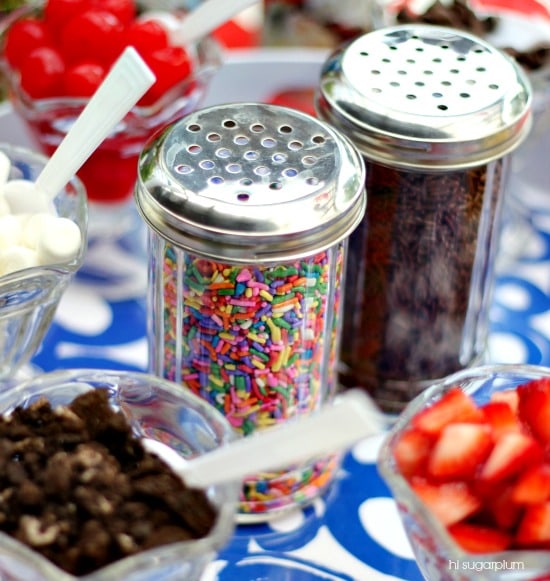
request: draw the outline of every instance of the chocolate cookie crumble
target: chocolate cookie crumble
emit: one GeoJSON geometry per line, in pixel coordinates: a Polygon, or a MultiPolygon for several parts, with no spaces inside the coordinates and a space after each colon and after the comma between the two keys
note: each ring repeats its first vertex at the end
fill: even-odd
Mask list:
{"type": "Polygon", "coordinates": [[[10,416],[0,418],[0,530],[32,548],[69,573],[78,576],[87,574],[120,559],[160,545],[204,537],[209,533],[215,521],[216,511],[202,490],[191,489],[158,457],[144,449],[139,439],[133,435],[126,418],[109,406],[107,392],[98,388],[79,396],[67,407],[53,408],[45,398],[25,408],[17,407],[10,416]]]}

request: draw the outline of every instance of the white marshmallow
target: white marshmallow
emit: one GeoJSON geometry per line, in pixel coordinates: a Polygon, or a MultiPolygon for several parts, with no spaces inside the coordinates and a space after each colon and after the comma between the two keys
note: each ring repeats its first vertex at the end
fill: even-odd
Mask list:
{"type": "Polygon", "coordinates": [[[39,264],[37,252],[22,246],[13,245],[8,248],[0,250],[0,275],[4,275],[16,272],[23,269],[38,266],[39,264]]]}
{"type": "Polygon", "coordinates": [[[8,156],[4,152],[0,151],[0,189],[7,183],[9,176],[11,168],[11,162],[8,156]]]}
{"type": "Polygon", "coordinates": [[[20,245],[22,227],[20,217],[9,214],[8,215],[0,216],[0,250],[3,250],[15,245],[20,245]]]}
{"type": "Polygon", "coordinates": [[[12,214],[36,213],[52,211],[52,204],[46,193],[36,187],[33,181],[21,179],[15,179],[7,182],[3,187],[4,197],[8,204],[12,214]]]}
{"type": "Polygon", "coordinates": [[[52,217],[52,220],[44,219],[41,222],[41,228],[40,235],[37,240],[36,250],[40,264],[44,265],[70,262],[76,257],[80,249],[82,242],[81,232],[77,224],[68,218],[60,217],[52,217]]]}
{"type": "Polygon", "coordinates": [[[26,215],[19,215],[22,225],[22,229],[20,239],[20,243],[25,246],[32,249],[37,249],[39,240],[44,230],[48,228],[54,228],[55,224],[56,216],[44,212],[26,215]]]}
{"type": "Polygon", "coordinates": [[[4,195],[0,194],[0,216],[10,215],[10,208],[7,202],[3,196],[4,195]]]}

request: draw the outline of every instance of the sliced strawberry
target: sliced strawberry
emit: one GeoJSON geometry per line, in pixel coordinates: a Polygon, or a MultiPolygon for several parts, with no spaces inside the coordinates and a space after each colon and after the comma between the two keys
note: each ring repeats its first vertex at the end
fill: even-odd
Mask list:
{"type": "Polygon", "coordinates": [[[489,521],[502,529],[509,530],[516,526],[522,514],[523,507],[513,500],[513,495],[514,485],[506,485],[502,487],[494,486],[490,487],[490,494],[487,496],[485,510],[489,517],[489,521]]]}
{"type": "Polygon", "coordinates": [[[550,499],[550,464],[540,463],[532,466],[519,476],[514,484],[512,496],[514,502],[524,504],[535,504],[543,502],[550,499]]]}
{"type": "Polygon", "coordinates": [[[491,553],[505,550],[510,547],[512,540],[512,535],[506,532],[495,528],[474,524],[459,522],[448,528],[448,532],[459,545],[466,551],[472,553],[491,553]]]}
{"type": "Polygon", "coordinates": [[[491,426],[495,439],[499,438],[506,431],[521,431],[521,425],[515,413],[508,403],[504,401],[492,401],[481,407],[486,419],[486,420],[491,426]]]}
{"type": "Polygon", "coordinates": [[[481,502],[464,482],[448,482],[440,484],[434,484],[430,483],[425,480],[416,478],[411,484],[412,488],[419,497],[442,523],[447,526],[456,523],[477,512],[481,506],[481,502]]]}
{"type": "Polygon", "coordinates": [[[544,445],[550,444],[550,378],[545,378],[532,381],[518,387],[519,402],[518,403],[518,414],[520,418],[528,427],[536,438],[544,445]]]}
{"type": "Polygon", "coordinates": [[[520,522],[516,536],[516,543],[521,546],[537,546],[550,544],[550,500],[543,503],[534,504],[527,507],[520,522]]]}
{"type": "Polygon", "coordinates": [[[473,478],[478,468],[487,457],[493,446],[493,441],[491,429],[488,425],[479,423],[470,423],[456,422],[444,427],[431,453],[428,465],[428,475],[434,478],[445,480],[468,479],[473,478]]]}
{"type": "Polygon", "coordinates": [[[394,447],[394,457],[401,473],[407,478],[424,473],[429,455],[433,445],[433,438],[425,433],[415,429],[409,429],[402,434],[394,447]]]}
{"type": "Polygon", "coordinates": [[[429,434],[436,435],[441,431],[444,426],[452,422],[480,422],[484,420],[483,414],[472,399],[463,391],[459,387],[449,389],[442,398],[429,407],[422,411],[412,419],[412,425],[420,430],[429,434]]]}
{"type": "Polygon", "coordinates": [[[519,398],[518,394],[517,389],[506,389],[508,390],[497,391],[492,393],[490,400],[492,402],[504,402],[508,404],[511,408],[514,413],[517,413],[519,398]]]}
{"type": "Polygon", "coordinates": [[[483,484],[493,484],[515,475],[523,470],[530,465],[538,462],[542,459],[543,453],[542,448],[535,439],[530,436],[519,432],[511,431],[503,434],[496,442],[480,473],[480,482],[483,484]]]}

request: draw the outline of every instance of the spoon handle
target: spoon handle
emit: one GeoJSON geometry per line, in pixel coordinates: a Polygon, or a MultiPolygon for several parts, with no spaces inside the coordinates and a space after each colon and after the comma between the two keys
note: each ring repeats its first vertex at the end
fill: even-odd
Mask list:
{"type": "Polygon", "coordinates": [[[179,44],[186,45],[204,37],[242,11],[259,1],[257,0],[206,0],[200,4],[185,17],[179,29],[175,31],[174,37],[179,44]]]}
{"type": "Polygon", "coordinates": [[[307,417],[299,418],[278,428],[268,429],[240,439],[192,460],[176,468],[187,485],[202,488],[215,483],[241,480],[247,476],[263,471],[287,467],[293,463],[333,453],[344,449],[364,438],[381,432],[385,426],[385,419],[365,393],[356,389],[348,391],[336,398],[333,404],[324,406],[321,410],[307,417]]]}
{"type": "Polygon", "coordinates": [[[98,146],[152,85],[155,81],[155,76],[133,47],[127,47],[119,58],[65,136],[36,180],[36,186],[47,193],[51,199],[66,185],[98,146]]]}

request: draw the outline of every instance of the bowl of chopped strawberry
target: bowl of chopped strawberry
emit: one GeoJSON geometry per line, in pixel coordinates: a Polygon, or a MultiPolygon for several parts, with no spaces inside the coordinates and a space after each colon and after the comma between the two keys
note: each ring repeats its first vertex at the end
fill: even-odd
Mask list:
{"type": "Polygon", "coordinates": [[[156,82],[112,133],[98,148],[77,174],[86,187],[90,201],[105,204],[128,202],[131,198],[136,176],[137,158],[144,144],[151,135],[197,107],[213,74],[220,64],[221,53],[218,44],[210,37],[188,44],[177,41],[175,31],[185,14],[180,11],[147,10],[147,3],[134,0],[47,0],[18,10],[0,24],[1,65],[8,84],[8,96],[16,112],[24,121],[36,143],[47,155],[51,155],[124,48],[133,45],[156,76],[156,82]]]}
{"type": "Polygon", "coordinates": [[[393,493],[404,526],[421,571],[427,580],[466,580],[541,581],[550,579],[550,368],[526,365],[491,365],[461,371],[435,384],[411,402],[398,419],[383,443],[378,460],[379,471],[393,493]]]}

